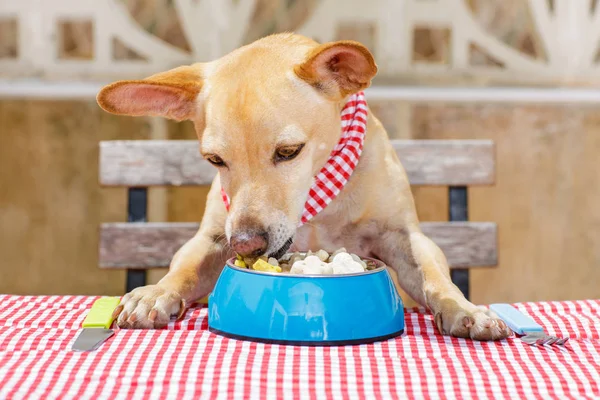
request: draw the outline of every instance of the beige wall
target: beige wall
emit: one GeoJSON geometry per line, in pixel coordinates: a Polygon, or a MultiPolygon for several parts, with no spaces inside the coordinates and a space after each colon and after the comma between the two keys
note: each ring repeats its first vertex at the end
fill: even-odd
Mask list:
{"type": "Polygon", "coordinates": [[[97,182],[98,140],[148,136],[148,130],[143,121],[125,118],[116,118],[100,111],[94,103],[23,101],[1,101],[0,106],[0,236],[0,292],[26,294],[119,294],[124,286],[124,272],[98,271],[97,264],[98,225],[102,221],[124,220],[126,216],[126,194],[124,189],[101,189],[97,182]]]}

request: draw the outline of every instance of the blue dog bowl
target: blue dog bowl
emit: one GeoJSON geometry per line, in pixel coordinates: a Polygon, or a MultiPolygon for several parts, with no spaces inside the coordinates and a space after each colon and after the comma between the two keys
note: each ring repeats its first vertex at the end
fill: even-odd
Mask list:
{"type": "Polygon", "coordinates": [[[383,263],[376,260],[377,268],[363,273],[340,275],[297,275],[262,272],[233,266],[234,259],[230,259],[224,268],[209,298],[208,323],[210,331],[230,338],[272,343],[303,345],[340,345],[371,343],[402,335],[404,328],[403,303],[383,263]]]}

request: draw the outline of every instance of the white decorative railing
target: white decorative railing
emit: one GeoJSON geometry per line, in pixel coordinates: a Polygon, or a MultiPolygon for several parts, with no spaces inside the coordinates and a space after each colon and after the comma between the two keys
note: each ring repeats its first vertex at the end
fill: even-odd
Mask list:
{"type": "MultiPolygon", "coordinates": [[[[508,103],[561,104],[565,103],[596,104],[600,103],[600,89],[559,88],[536,88],[514,87],[501,88],[479,87],[445,87],[401,86],[374,86],[366,90],[369,101],[376,102],[394,101],[423,102],[500,103],[508,103]]],[[[39,99],[58,100],[62,99],[75,100],[90,100],[94,99],[104,84],[109,82],[48,81],[34,80],[14,80],[0,79],[0,99],[39,99]]]]}
{"type": "MultiPolygon", "coordinates": [[[[407,74],[412,76],[479,75],[510,81],[523,77],[529,81],[576,82],[589,84],[600,79],[600,70],[596,61],[600,36],[600,9],[593,0],[529,0],[528,5],[545,57],[534,58],[506,44],[480,26],[464,0],[321,0],[308,18],[296,31],[323,41],[335,40],[339,24],[371,24],[377,28],[372,45],[383,77],[407,74]],[[448,63],[425,63],[413,60],[413,42],[415,29],[424,26],[450,31],[448,63]],[[472,65],[470,54],[474,45],[495,61],[494,65],[472,65]]],[[[36,77],[45,79],[96,80],[143,76],[181,64],[214,59],[242,45],[258,0],[173,0],[190,50],[186,51],[167,43],[144,30],[132,17],[121,0],[0,0],[0,20],[15,19],[18,27],[17,55],[13,58],[0,58],[0,76],[4,78],[36,77]],[[61,59],[58,48],[60,40],[58,26],[63,21],[92,21],[93,55],[89,60],[61,59]],[[115,39],[139,56],[137,60],[114,58],[115,39]]]]}

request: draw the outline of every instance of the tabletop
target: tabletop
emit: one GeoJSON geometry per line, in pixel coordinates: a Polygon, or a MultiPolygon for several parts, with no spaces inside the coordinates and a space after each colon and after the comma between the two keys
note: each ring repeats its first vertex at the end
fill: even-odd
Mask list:
{"type": "Polygon", "coordinates": [[[57,297],[0,295],[0,399],[42,398],[92,399],[117,398],[307,398],[600,398],[600,300],[529,303],[515,304],[517,308],[531,316],[551,334],[571,337],[566,347],[532,347],[514,337],[498,342],[481,342],[440,336],[434,326],[432,315],[419,308],[406,310],[406,329],[403,335],[395,339],[368,345],[336,347],[312,347],[273,345],[227,339],[207,331],[207,308],[199,304],[188,310],[184,318],[161,330],[120,330],[94,353],[71,352],[71,346],[80,331],[81,323],[96,297],[65,296],[57,297]]]}

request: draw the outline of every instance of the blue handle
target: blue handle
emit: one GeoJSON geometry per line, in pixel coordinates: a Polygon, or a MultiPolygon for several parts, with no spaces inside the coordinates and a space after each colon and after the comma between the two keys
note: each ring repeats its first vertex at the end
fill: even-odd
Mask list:
{"type": "Polygon", "coordinates": [[[490,304],[490,309],[496,313],[508,326],[512,330],[517,334],[522,335],[529,332],[544,332],[544,329],[533,320],[509,304],[490,304]]]}

